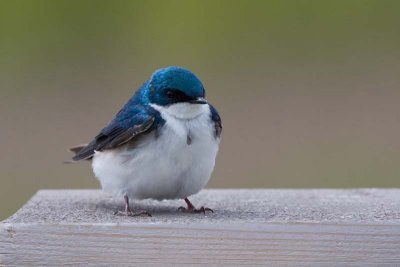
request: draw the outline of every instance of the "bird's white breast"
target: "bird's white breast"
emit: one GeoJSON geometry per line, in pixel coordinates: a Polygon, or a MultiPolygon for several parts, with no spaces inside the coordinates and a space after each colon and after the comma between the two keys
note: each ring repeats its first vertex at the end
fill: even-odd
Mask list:
{"type": "Polygon", "coordinates": [[[218,149],[219,139],[215,139],[215,128],[210,116],[210,109],[208,105],[180,103],[167,107],[152,105],[154,109],[158,110],[165,121],[165,125],[157,132],[153,132],[143,136],[132,145],[126,145],[118,149],[96,152],[93,159],[92,167],[104,190],[116,195],[126,194],[130,197],[141,199],[147,198],[166,199],[183,198],[196,193],[206,186],[213,170],[218,149]]]}

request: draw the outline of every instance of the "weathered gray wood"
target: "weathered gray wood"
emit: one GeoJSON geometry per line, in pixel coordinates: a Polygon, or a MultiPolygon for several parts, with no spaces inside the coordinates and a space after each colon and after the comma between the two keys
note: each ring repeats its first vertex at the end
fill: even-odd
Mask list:
{"type": "Polygon", "coordinates": [[[206,190],[192,198],[194,204],[208,206],[215,209],[215,214],[183,214],[176,211],[183,201],[133,201],[136,207],[149,210],[153,214],[152,218],[115,216],[114,211],[123,207],[123,200],[115,200],[96,190],[39,191],[19,212],[0,224],[0,265],[11,266],[38,265],[42,266],[81,265],[125,266],[168,265],[220,265],[231,266],[235,265],[306,266],[335,266],[339,265],[356,266],[400,266],[400,189],[360,189],[356,190],[206,190]]]}

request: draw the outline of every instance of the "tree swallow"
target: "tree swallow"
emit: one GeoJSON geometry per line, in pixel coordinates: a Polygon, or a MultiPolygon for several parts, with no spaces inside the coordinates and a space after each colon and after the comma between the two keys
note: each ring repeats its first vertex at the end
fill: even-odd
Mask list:
{"type": "Polygon", "coordinates": [[[101,184],[103,190],[117,197],[124,197],[125,203],[125,210],[116,213],[128,216],[146,215],[151,216],[147,211],[133,211],[129,205],[129,199],[184,199],[188,207],[179,207],[180,211],[196,213],[200,212],[213,211],[205,206],[197,209],[193,206],[188,197],[198,192],[206,186],[213,170],[219,146],[222,127],[220,116],[217,111],[205,98],[205,89],[200,80],[190,71],[180,67],[173,66],[156,70],[150,77],[136,92],[117,114],[88,145],[78,146],[70,149],[76,154],[72,161],[91,160],[93,172],[101,184]]]}

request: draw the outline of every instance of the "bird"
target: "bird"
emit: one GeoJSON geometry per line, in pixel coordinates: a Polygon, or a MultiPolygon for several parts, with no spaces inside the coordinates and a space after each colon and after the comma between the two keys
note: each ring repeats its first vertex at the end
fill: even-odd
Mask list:
{"type": "Polygon", "coordinates": [[[109,123],[86,145],[79,145],[69,149],[76,154],[72,157],[71,163],[90,159],[94,175],[99,181],[103,190],[115,197],[125,198],[125,209],[114,214],[129,216],[152,216],[148,211],[135,209],[130,206],[129,200],[153,199],[157,200],[174,199],[183,199],[186,203],[186,207],[178,207],[179,211],[190,213],[198,213],[215,212],[211,209],[203,206],[197,209],[187,198],[197,193],[207,185],[214,168],[221,138],[222,124],[218,111],[205,98],[205,89],[199,78],[192,72],[184,68],[176,66],[169,66],[155,71],[139,88],[109,123]]]}

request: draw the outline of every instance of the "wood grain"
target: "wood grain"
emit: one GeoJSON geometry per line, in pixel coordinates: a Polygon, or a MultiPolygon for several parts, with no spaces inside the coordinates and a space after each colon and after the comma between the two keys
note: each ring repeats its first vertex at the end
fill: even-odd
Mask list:
{"type": "MultiPolygon", "coordinates": [[[[254,196],[261,197],[262,191],[210,190],[195,198],[198,202],[217,193],[226,196],[226,201],[234,196],[235,204],[229,204],[231,208],[247,207],[247,211],[216,210],[216,219],[211,215],[183,215],[175,211],[175,202],[161,203],[161,208],[152,207],[158,203],[145,203],[155,212],[152,218],[116,218],[110,215],[112,210],[119,207],[111,199],[96,191],[44,191],[36,196],[14,216],[0,224],[0,266],[180,266],[184,265],[215,266],[400,266],[400,223],[397,218],[396,198],[389,203],[379,202],[381,209],[376,209],[375,204],[368,205],[368,200],[373,201],[386,190],[336,191],[339,202],[329,202],[319,206],[322,210],[315,209],[314,213],[325,213],[329,210],[341,218],[329,222],[319,215],[315,217],[310,217],[306,208],[303,217],[293,213],[283,216],[288,209],[305,206],[308,200],[319,201],[315,196],[328,191],[308,191],[312,198],[297,198],[297,203],[287,203],[294,196],[307,195],[307,189],[300,192],[295,190],[280,191],[286,198],[275,217],[267,216],[269,209],[249,205],[254,196]],[[94,204],[102,199],[111,205],[100,205],[94,204]],[[350,207],[354,208],[354,214],[363,215],[351,217],[346,215],[352,213],[350,207]],[[369,219],[375,216],[380,218],[369,219]]],[[[393,198],[399,190],[390,191],[386,193],[393,198]]],[[[266,190],[271,195],[273,190],[266,190]]],[[[334,190],[329,192],[335,194],[334,190]]]]}
{"type": "Polygon", "coordinates": [[[209,226],[205,225],[174,226],[152,225],[56,225],[22,224],[20,225],[5,225],[1,226],[0,252],[2,265],[11,266],[22,266],[27,265],[40,266],[85,265],[89,264],[109,266],[156,265],[205,265],[212,266],[256,265],[285,266],[335,265],[372,266],[379,265],[398,266],[400,262],[400,226],[351,225],[275,224],[234,226],[230,225],[209,226]]]}

